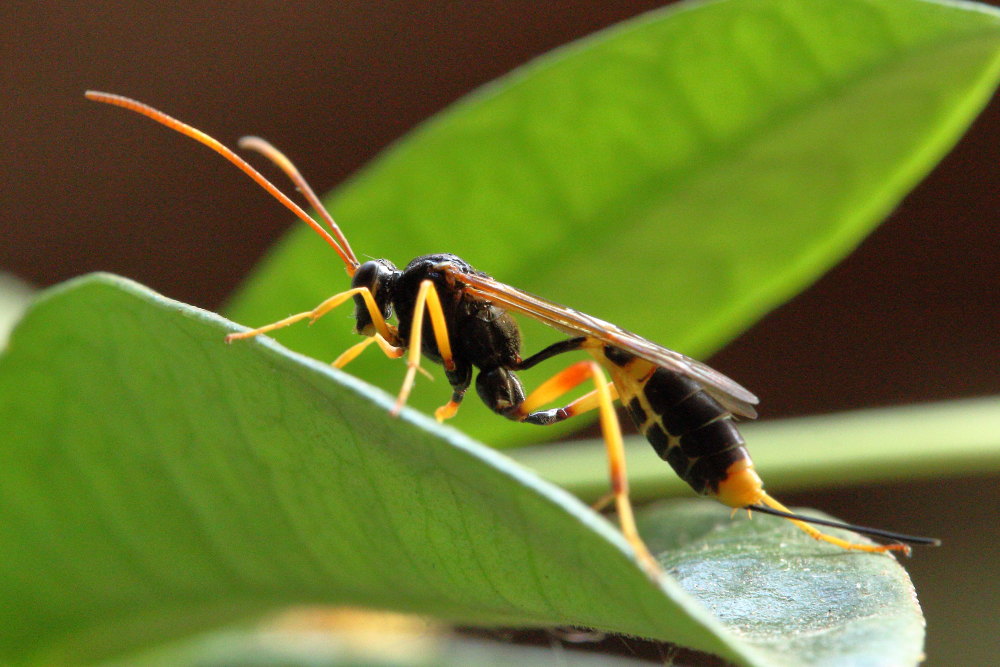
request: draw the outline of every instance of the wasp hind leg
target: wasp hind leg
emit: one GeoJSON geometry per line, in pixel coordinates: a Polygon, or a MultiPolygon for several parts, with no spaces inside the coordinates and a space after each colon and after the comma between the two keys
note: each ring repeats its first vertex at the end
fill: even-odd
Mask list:
{"type": "Polygon", "coordinates": [[[525,398],[518,379],[506,369],[498,369],[490,373],[481,373],[477,379],[477,389],[483,399],[491,408],[509,418],[518,421],[543,425],[555,423],[589,410],[596,409],[600,410],[600,421],[608,458],[611,492],[604,503],[614,499],[622,533],[633,549],[640,564],[650,577],[656,579],[662,574],[662,569],[639,535],[630,499],[621,429],[614,406],[616,395],[614,385],[606,381],[603,371],[595,361],[581,361],[570,366],[543,384],[525,398]],[[532,408],[550,402],[588,380],[594,381],[595,389],[564,407],[546,411],[532,411],[532,408]]]}
{"type": "MultiPolygon", "coordinates": [[[[597,376],[594,370],[595,361],[580,361],[568,367],[545,382],[519,403],[509,416],[522,422],[543,425],[553,424],[601,407],[602,397],[599,389],[595,389],[562,407],[548,410],[536,410],[541,406],[556,400],[589,379],[604,381],[603,373],[597,365],[597,376]]],[[[606,382],[605,387],[609,394],[612,402],[618,398],[617,390],[612,382],[606,382]]]]}

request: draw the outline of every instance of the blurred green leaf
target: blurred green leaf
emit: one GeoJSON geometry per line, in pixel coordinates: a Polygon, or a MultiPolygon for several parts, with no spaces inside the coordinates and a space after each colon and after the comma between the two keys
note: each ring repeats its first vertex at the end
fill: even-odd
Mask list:
{"type": "Polygon", "coordinates": [[[815,543],[794,531],[777,542],[772,530],[749,533],[720,506],[696,515],[680,510],[680,527],[651,517],[647,536],[675,535],[662,557],[679,572],[707,558],[718,581],[743,580],[747,550],[766,557],[754,575],[771,563],[769,584],[736,591],[761,612],[758,626],[723,609],[728,629],[693,598],[717,604],[704,581],[689,581],[686,590],[669,576],[654,584],[637,568],[621,535],[577,500],[497,453],[410,410],[396,420],[385,417],[392,398],[335,370],[266,341],[226,347],[221,338],[235,327],[217,316],[164,298],[121,278],[94,275],[44,293],[15,331],[0,364],[0,419],[7,439],[0,455],[0,658],[5,663],[77,664],[146,650],[169,639],[250,618],[287,605],[355,604],[422,613],[469,624],[535,626],[578,625],[671,641],[718,654],[744,665],[804,664],[809,652],[884,655],[887,642],[899,656],[919,652],[922,622],[902,570],[889,556],[853,554],[815,543]],[[846,582],[833,598],[828,586],[802,587],[803,568],[846,582]],[[870,626],[872,594],[878,595],[878,618],[906,617],[909,625],[887,624],[882,634],[870,626]],[[827,617],[824,633],[794,620],[817,605],[827,617]],[[772,635],[782,613],[791,631],[779,640],[772,635]]]}
{"type": "MultiPolygon", "coordinates": [[[[337,192],[329,204],[360,255],[389,256],[398,263],[428,252],[454,252],[501,280],[587,311],[691,355],[704,357],[783,300],[801,290],[852,249],[952,145],[992,93],[1000,70],[1000,14],[980,5],[908,0],[726,0],[683,4],[649,14],[548,54],[467,97],[405,138],[337,192]]],[[[237,321],[257,326],[311,306],[348,285],[335,255],[303,226],[277,248],[234,301],[229,313],[237,321]]],[[[288,346],[320,359],[333,359],[353,341],[348,311],[312,328],[294,327],[278,335],[288,346]]],[[[499,420],[470,400],[455,424],[496,446],[555,434],[499,420]]],[[[396,392],[404,369],[372,352],[350,371],[396,392]]],[[[448,400],[447,386],[422,382],[411,402],[426,411],[448,400]]],[[[533,352],[554,338],[537,327],[528,327],[526,351],[533,352]]],[[[525,376],[530,387],[555,369],[550,363],[525,376]]]]}

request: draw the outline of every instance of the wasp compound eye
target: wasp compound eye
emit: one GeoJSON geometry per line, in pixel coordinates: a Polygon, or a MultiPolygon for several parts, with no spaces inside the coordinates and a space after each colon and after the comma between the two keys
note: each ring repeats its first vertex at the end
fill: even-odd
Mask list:
{"type": "MultiPolygon", "coordinates": [[[[392,312],[392,287],[399,272],[393,263],[384,259],[367,261],[358,268],[352,280],[352,288],[364,287],[370,291],[383,318],[388,319],[392,312]]],[[[356,330],[359,334],[374,326],[371,315],[364,300],[361,296],[354,296],[355,307],[356,330]]]]}

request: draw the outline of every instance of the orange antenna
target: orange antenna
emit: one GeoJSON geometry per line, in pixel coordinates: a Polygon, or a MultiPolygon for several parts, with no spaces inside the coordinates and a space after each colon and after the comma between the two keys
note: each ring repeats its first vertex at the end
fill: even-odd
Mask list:
{"type": "MultiPolygon", "coordinates": [[[[150,106],[123,96],[95,91],[86,91],[85,96],[88,99],[121,107],[138,113],[203,144],[220,154],[246,174],[321,236],[327,243],[333,247],[345,264],[348,274],[353,276],[359,264],[342,233],[322,206],[311,189],[305,186],[303,193],[331,225],[336,235],[346,246],[346,250],[324,228],[255,169],[231,150],[209,135],[170,116],[150,106]]],[[[284,162],[291,166],[290,162],[275,150],[274,152],[281,157],[280,161],[265,153],[283,169],[284,162]]],[[[301,189],[304,181],[295,169],[291,167],[296,175],[293,179],[301,189]]]]}
{"type": "Polygon", "coordinates": [[[238,146],[246,150],[253,150],[263,155],[270,160],[289,177],[297,188],[326,222],[355,267],[360,265],[346,237],[324,205],[294,165],[287,157],[271,144],[262,138],[254,136],[247,136],[239,139],[238,146]]]}

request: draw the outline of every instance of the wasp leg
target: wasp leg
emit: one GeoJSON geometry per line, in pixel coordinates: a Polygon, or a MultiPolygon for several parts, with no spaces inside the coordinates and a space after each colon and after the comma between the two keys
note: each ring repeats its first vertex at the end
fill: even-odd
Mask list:
{"type": "Polygon", "coordinates": [[[586,337],[577,337],[557,342],[547,347],[526,359],[519,361],[516,365],[511,367],[510,370],[525,370],[530,368],[545,360],[562,353],[578,350],[588,345],[588,341],[591,340],[586,337]]]}
{"type": "Polygon", "coordinates": [[[391,411],[392,416],[398,415],[407,400],[415,380],[415,373],[420,367],[420,359],[422,351],[422,332],[425,308],[429,316],[438,350],[446,371],[455,371],[456,367],[450,344],[445,317],[439,296],[432,280],[423,280],[420,285],[415,302],[412,327],[408,343],[409,351],[407,362],[408,369],[395,405],[391,411]]]}
{"type": "Polygon", "coordinates": [[[437,408],[434,414],[435,418],[438,422],[442,422],[455,416],[461,404],[464,394],[457,394],[453,393],[453,395],[449,402],[444,405],[437,408]]]}
{"type": "MultiPolygon", "coordinates": [[[[542,411],[535,409],[541,406],[550,403],[592,377],[589,367],[592,362],[582,361],[568,367],[539,386],[516,408],[513,418],[530,423],[545,425],[555,423],[601,407],[601,398],[599,390],[594,390],[576,399],[563,407],[542,411]]],[[[612,382],[607,382],[606,387],[613,401],[618,399],[617,389],[612,382]]]]}
{"type": "MultiPolygon", "coordinates": [[[[371,337],[367,337],[363,340],[347,349],[330,364],[336,368],[342,368],[355,359],[368,347],[373,343],[377,343],[385,355],[391,359],[396,359],[401,357],[406,353],[406,348],[394,346],[384,339],[380,334],[376,333],[371,337]]],[[[422,368],[417,369],[429,379],[433,380],[433,376],[429,372],[422,368]]]]}
{"type": "Polygon", "coordinates": [[[658,579],[662,572],[660,565],[650,552],[638,533],[630,500],[623,442],[620,424],[614,407],[612,395],[600,366],[595,361],[588,361],[589,373],[595,384],[600,413],[600,420],[608,457],[610,478],[620,525],[622,532],[633,548],[640,564],[651,578],[658,579]]]}
{"type": "Polygon", "coordinates": [[[583,411],[577,408],[600,409],[600,420],[608,458],[612,491],[622,532],[632,547],[641,566],[652,578],[658,578],[662,570],[639,535],[629,497],[628,483],[621,429],[614,406],[616,394],[613,384],[606,381],[603,371],[595,361],[588,360],[575,363],[544,383],[527,398],[520,398],[524,395],[516,376],[509,372],[494,372],[479,386],[484,374],[480,374],[477,386],[482,396],[485,389],[493,390],[492,400],[486,403],[493,409],[514,420],[544,425],[560,421],[583,411]],[[555,399],[588,379],[595,383],[595,390],[561,409],[531,412],[532,408],[555,399]],[[510,407],[505,409],[503,403],[511,403],[510,407]]]}
{"type": "MultiPolygon", "coordinates": [[[[580,397],[564,407],[542,412],[535,412],[536,408],[553,401],[588,379],[590,375],[585,370],[585,361],[567,368],[538,387],[525,399],[521,401],[513,415],[506,415],[512,418],[519,419],[530,414],[535,414],[529,423],[546,424],[554,423],[599,407],[598,391],[594,390],[580,397]]],[[[586,337],[576,337],[555,343],[513,366],[510,370],[525,370],[556,355],[593,346],[594,340],[586,337]]],[[[618,400],[617,388],[610,381],[608,387],[612,394],[612,400],[618,400]]]]}
{"type": "Polygon", "coordinates": [[[366,349],[373,343],[377,343],[379,347],[388,358],[395,359],[402,357],[405,353],[406,349],[403,347],[392,346],[381,334],[376,333],[371,337],[367,337],[360,342],[350,347],[334,360],[331,365],[337,368],[342,368],[355,359],[366,349]]]}
{"type": "Polygon", "coordinates": [[[609,491],[609,492],[600,497],[597,501],[593,502],[590,506],[595,512],[600,512],[607,508],[615,499],[615,495],[613,491],[609,491]]]}
{"type": "MultiPolygon", "coordinates": [[[[788,518],[792,523],[815,539],[833,544],[844,549],[871,552],[900,551],[907,555],[912,551],[909,546],[904,544],[861,544],[852,542],[824,533],[808,523],[794,519],[788,518]]],[[[786,513],[792,513],[789,509],[764,492],[760,502],[766,505],[786,513]]]]}
{"type": "Polygon", "coordinates": [[[457,363],[454,370],[446,371],[446,376],[452,387],[452,396],[448,403],[436,409],[435,418],[439,423],[455,416],[471,383],[473,368],[468,362],[457,363]]]}
{"type": "Polygon", "coordinates": [[[309,319],[311,324],[340,305],[358,295],[362,297],[371,316],[376,329],[387,341],[395,341],[398,337],[385,321],[368,287],[357,287],[337,294],[328,298],[312,310],[297,314],[259,328],[244,332],[229,334],[225,339],[227,343],[237,340],[247,339],[285,327],[305,319],[309,319]]]}

